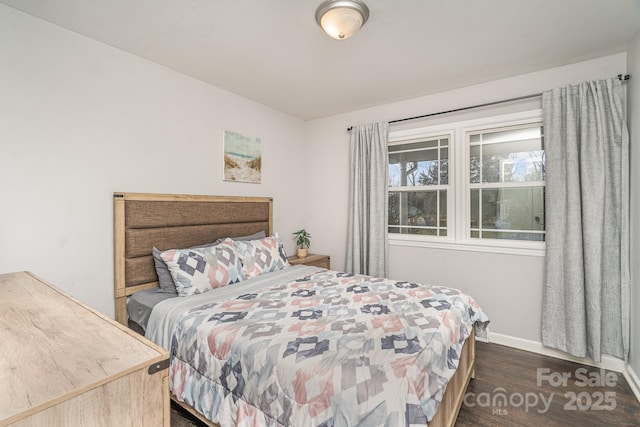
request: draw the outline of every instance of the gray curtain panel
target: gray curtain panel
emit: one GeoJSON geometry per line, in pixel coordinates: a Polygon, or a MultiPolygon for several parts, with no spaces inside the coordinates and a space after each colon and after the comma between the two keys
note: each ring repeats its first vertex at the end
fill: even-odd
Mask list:
{"type": "Polygon", "coordinates": [[[544,289],[542,331],[543,345],[558,349],[578,357],[587,357],[599,362],[603,353],[627,360],[629,344],[629,207],[628,132],[626,124],[622,84],[617,78],[607,80],[587,82],[545,92],[542,97],[546,162],[546,281],[544,289]]]}
{"type": "Polygon", "coordinates": [[[368,275],[385,278],[387,270],[387,242],[388,190],[387,182],[388,178],[388,122],[376,123],[356,126],[351,130],[350,151],[350,181],[347,250],[346,270],[351,273],[368,275]]]}

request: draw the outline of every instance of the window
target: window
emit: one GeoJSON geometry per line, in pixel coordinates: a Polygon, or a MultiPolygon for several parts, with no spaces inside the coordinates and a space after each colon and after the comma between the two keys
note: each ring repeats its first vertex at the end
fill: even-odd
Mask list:
{"type": "Polygon", "coordinates": [[[542,127],[538,124],[510,128],[467,132],[469,155],[470,238],[479,239],[499,239],[543,241],[545,236],[544,227],[544,181],[545,177],[542,127]]]}
{"type": "Polygon", "coordinates": [[[388,230],[391,243],[438,247],[442,245],[474,250],[488,250],[512,253],[522,249],[543,254],[545,237],[544,214],[545,179],[543,133],[540,110],[411,130],[391,132],[389,136],[389,193],[388,230]]]}
{"type": "Polygon", "coordinates": [[[388,180],[389,190],[389,233],[414,234],[433,236],[447,236],[447,197],[449,186],[448,164],[450,136],[446,135],[441,136],[420,138],[414,141],[405,141],[389,144],[389,176],[388,180]]]}

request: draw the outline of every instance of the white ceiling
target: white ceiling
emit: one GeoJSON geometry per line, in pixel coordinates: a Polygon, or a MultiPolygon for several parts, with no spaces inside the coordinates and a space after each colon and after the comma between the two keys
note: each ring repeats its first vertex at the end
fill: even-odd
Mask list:
{"type": "Polygon", "coordinates": [[[317,26],[314,16],[318,0],[1,0],[5,4],[45,20],[189,75],[270,107],[307,120],[443,91],[621,52],[640,28],[640,0],[365,0],[371,11],[369,22],[353,38],[343,41],[332,40],[317,26]]]}

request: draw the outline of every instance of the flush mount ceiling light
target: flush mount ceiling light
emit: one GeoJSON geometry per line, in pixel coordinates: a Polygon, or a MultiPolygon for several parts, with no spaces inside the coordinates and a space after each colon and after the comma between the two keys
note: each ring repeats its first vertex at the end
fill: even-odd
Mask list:
{"type": "Polygon", "coordinates": [[[329,36],[335,39],[342,40],[346,39],[352,36],[367,22],[369,15],[369,8],[362,1],[356,0],[326,0],[316,9],[316,20],[318,23],[329,36]]]}

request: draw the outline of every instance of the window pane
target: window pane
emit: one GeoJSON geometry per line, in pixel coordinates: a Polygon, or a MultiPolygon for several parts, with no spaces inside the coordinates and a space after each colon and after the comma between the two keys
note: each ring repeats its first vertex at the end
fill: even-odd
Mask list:
{"type": "MultiPolygon", "coordinates": [[[[501,230],[494,230],[490,231],[482,231],[482,239],[492,239],[515,240],[538,241],[545,241],[544,233],[530,233],[522,232],[515,234],[511,231],[501,230]]],[[[474,237],[473,234],[479,235],[479,232],[472,232],[472,237],[474,237]]]]}
{"type": "Polygon", "coordinates": [[[535,240],[544,240],[544,187],[506,187],[508,188],[472,189],[470,193],[471,216],[470,220],[471,236],[474,237],[474,231],[480,231],[476,234],[479,238],[490,239],[535,240]],[[529,231],[537,231],[540,233],[533,233],[529,231]]]}
{"type": "Polygon", "coordinates": [[[447,190],[443,190],[439,192],[440,197],[439,204],[440,214],[438,227],[440,227],[441,231],[440,235],[443,235],[441,230],[444,230],[446,236],[447,218],[447,190]]]}
{"type": "Polygon", "coordinates": [[[448,185],[448,138],[442,138],[428,141],[422,141],[389,146],[389,169],[388,186],[393,187],[408,187],[430,185],[448,185]]]}
{"type": "Polygon", "coordinates": [[[479,195],[481,190],[477,189],[471,189],[470,194],[470,214],[471,212],[470,221],[470,225],[471,229],[480,229],[480,221],[479,208],[480,210],[479,195]]]}
{"type": "Polygon", "coordinates": [[[480,183],[481,164],[480,157],[481,148],[478,144],[477,146],[470,146],[470,183],[480,183]]]}
{"type": "Polygon", "coordinates": [[[480,133],[469,136],[471,141],[481,141],[476,145],[470,145],[470,183],[487,182],[520,182],[541,181],[545,180],[544,171],[544,157],[542,131],[540,126],[480,133]]]}
{"type": "Polygon", "coordinates": [[[440,148],[440,185],[448,185],[449,181],[448,174],[448,148],[440,148]]]}
{"type": "Polygon", "coordinates": [[[447,222],[446,217],[446,190],[438,191],[423,191],[389,192],[389,233],[432,235],[443,235],[442,230],[446,230],[446,226],[447,222]]]}
{"type": "Polygon", "coordinates": [[[394,154],[389,153],[389,186],[394,187],[400,187],[422,185],[438,185],[438,150],[425,150],[414,152],[406,152],[394,154]]]}

